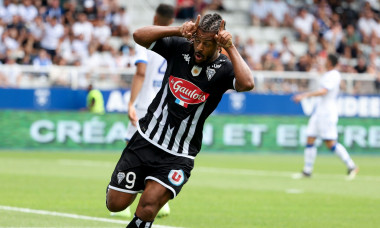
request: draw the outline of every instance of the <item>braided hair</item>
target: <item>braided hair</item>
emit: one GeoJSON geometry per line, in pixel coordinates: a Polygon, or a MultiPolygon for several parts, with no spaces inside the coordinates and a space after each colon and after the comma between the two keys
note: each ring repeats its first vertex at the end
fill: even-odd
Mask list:
{"type": "Polygon", "coordinates": [[[204,32],[212,32],[216,33],[219,31],[220,25],[222,21],[222,17],[219,14],[215,13],[213,14],[208,14],[203,17],[198,27],[200,29],[204,32]]]}

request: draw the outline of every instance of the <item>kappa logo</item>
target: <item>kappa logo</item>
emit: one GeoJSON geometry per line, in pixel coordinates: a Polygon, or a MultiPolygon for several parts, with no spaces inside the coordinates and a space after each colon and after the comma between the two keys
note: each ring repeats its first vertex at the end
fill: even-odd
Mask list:
{"type": "Polygon", "coordinates": [[[176,186],[178,186],[182,185],[185,179],[184,172],[181,170],[171,170],[169,173],[168,178],[171,183],[176,186]]]}
{"type": "Polygon", "coordinates": [[[189,54],[182,54],[185,60],[185,62],[186,60],[188,64],[189,64],[191,57],[190,58],[189,54]]]}
{"type": "Polygon", "coordinates": [[[216,73],[215,69],[213,69],[209,67],[207,67],[206,72],[207,77],[209,81],[210,81],[215,74],[216,73]]]}
{"type": "Polygon", "coordinates": [[[117,175],[118,184],[122,183],[121,182],[125,177],[125,173],[121,172],[120,171],[117,175]]]}
{"type": "Polygon", "coordinates": [[[176,103],[186,108],[187,108],[188,104],[197,104],[202,103],[206,101],[209,95],[208,93],[202,91],[202,90],[192,83],[186,80],[172,76],[170,76],[169,81],[169,86],[170,90],[175,97],[176,99],[175,103],[176,103]]]}

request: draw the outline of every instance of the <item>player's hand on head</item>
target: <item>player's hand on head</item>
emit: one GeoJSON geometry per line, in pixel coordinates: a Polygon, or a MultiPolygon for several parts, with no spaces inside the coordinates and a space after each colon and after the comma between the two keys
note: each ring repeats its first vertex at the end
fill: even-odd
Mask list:
{"type": "Polygon", "coordinates": [[[225,49],[227,49],[232,46],[232,35],[224,29],[225,25],[225,21],[223,20],[222,19],[220,26],[218,33],[218,34],[214,35],[216,36],[214,37],[218,45],[224,48],[225,49]]]}
{"type": "Polygon", "coordinates": [[[195,22],[191,21],[188,21],[183,24],[180,28],[180,33],[181,31],[182,36],[188,39],[190,39],[197,30],[198,28],[201,16],[199,14],[195,22]]]}
{"type": "Polygon", "coordinates": [[[136,126],[136,123],[138,119],[137,118],[136,110],[135,109],[133,105],[131,105],[130,107],[129,105],[128,116],[128,117],[131,122],[133,126],[136,126]]]}

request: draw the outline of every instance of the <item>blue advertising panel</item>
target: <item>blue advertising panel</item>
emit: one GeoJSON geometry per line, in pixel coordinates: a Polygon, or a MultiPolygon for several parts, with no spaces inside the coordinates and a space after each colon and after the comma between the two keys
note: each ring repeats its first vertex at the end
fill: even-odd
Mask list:
{"type": "MultiPolygon", "coordinates": [[[[301,103],[297,104],[292,101],[292,95],[264,94],[230,92],[224,95],[214,114],[264,115],[311,115],[318,101],[318,98],[312,98],[304,99],[301,103]]],[[[86,107],[86,102],[87,90],[74,90],[62,88],[55,88],[53,89],[0,89],[0,109],[38,110],[65,111],[71,111],[80,110],[86,107]]],[[[338,100],[340,116],[349,117],[369,117],[376,118],[380,117],[380,95],[357,96],[343,95],[338,100]]],[[[106,111],[109,112],[127,112],[130,95],[130,90],[108,90],[102,92],[104,98],[106,111]]]]}

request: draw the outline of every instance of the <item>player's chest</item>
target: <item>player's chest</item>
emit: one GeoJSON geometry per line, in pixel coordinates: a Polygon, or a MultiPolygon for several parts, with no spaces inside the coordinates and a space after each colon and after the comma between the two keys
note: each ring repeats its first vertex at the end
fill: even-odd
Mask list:
{"type": "Polygon", "coordinates": [[[199,89],[206,92],[212,93],[218,90],[217,85],[220,81],[222,75],[220,71],[221,64],[214,63],[204,66],[200,66],[192,64],[191,58],[189,54],[182,54],[182,56],[178,56],[173,62],[171,68],[169,78],[169,82],[174,82],[172,83],[178,82],[174,85],[182,84],[187,86],[185,87],[193,88],[197,87],[199,89]]]}

